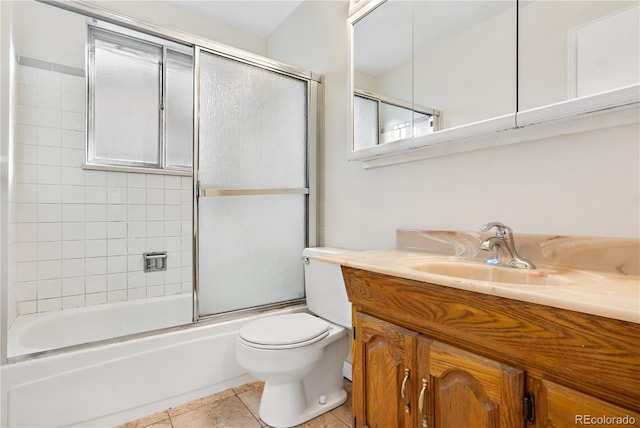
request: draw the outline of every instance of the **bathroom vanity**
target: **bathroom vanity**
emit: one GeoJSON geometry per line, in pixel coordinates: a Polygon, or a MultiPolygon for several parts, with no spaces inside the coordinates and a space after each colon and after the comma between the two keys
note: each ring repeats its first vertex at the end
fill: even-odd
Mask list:
{"type": "Polygon", "coordinates": [[[341,264],[348,295],[353,305],[353,407],[355,427],[497,427],[640,426],[640,311],[637,241],[560,237],[518,236],[520,252],[540,265],[535,276],[540,282],[518,285],[514,279],[490,281],[441,275],[424,270],[425,260],[443,259],[452,264],[460,264],[462,276],[466,265],[481,266],[487,254],[474,254],[475,245],[488,235],[470,233],[399,231],[398,249],[353,253],[332,259],[341,264]],[[548,266],[562,260],[566,266],[548,266]],[[590,263],[594,270],[587,270],[584,263],[590,263]]]}

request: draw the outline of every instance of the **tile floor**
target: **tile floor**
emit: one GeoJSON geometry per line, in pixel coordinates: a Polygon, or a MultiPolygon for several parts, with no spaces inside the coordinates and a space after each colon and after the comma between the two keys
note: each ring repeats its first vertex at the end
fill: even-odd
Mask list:
{"type": "MultiPolygon", "coordinates": [[[[120,426],[117,428],[239,428],[268,427],[265,423],[261,421],[258,415],[258,409],[263,387],[263,382],[255,382],[209,396],[120,426]]],[[[306,428],[339,428],[352,427],[351,382],[345,379],[344,386],[348,394],[348,399],[343,405],[300,426],[306,428]]]]}

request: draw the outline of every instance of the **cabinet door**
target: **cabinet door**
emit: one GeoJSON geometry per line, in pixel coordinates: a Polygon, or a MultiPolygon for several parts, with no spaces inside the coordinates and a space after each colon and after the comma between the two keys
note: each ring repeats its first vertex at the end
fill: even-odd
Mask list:
{"type": "Polygon", "coordinates": [[[524,427],[524,421],[522,413],[522,401],[524,394],[524,375],[523,371],[451,346],[435,341],[430,344],[429,359],[429,369],[432,383],[431,390],[433,405],[433,423],[428,423],[428,427],[451,428],[484,428],[503,427],[507,428],[524,427]]]}
{"type": "Polygon", "coordinates": [[[640,413],[619,407],[591,396],[546,380],[542,380],[540,390],[537,395],[538,401],[536,408],[539,413],[537,417],[539,427],[578,427],[587,425],[595,427],[609,427],[613,426],[640,427],[640,413]]]}
{"type": "Polygon", "coordinates": [[[360,313],[356,313],[354,324],[356,328],[353,346],[353,407],[355,427],[387,428],[394,427],[414,427],[416,397],[411,394],[415,387],[414,378],[416,374],[414,368],[416,338],[417,334],[411,331],[360,313]]]}

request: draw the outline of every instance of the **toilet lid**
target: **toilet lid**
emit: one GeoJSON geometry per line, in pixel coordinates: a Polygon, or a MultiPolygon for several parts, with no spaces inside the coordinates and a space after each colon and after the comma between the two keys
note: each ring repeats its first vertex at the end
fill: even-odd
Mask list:
{"type": "Polygon", "coordinates": [[[277,315],[264,318],[251,322],[240,329],[239,334],[242,339],[248,342],[260,345],[283,346],[295,344],[309,341],[320,336],[326,336],[330,328],[329,324],[321,319],[306,313],[297,313],[293,314],[277,315]]]}

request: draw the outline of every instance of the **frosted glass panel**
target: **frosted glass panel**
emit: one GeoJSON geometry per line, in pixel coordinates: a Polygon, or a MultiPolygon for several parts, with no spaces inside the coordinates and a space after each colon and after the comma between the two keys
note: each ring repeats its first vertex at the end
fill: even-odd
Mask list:
{"type": "Polygon", "coordinates": [[[357,150],[375,146],[379,143],[378,102],[364,97],[354,96],[354,150],[357,150]]]}
{"type": "Polygon", "coordinates": [[[192,164],[193,148],[193,63],[191,56],[167,49],[166,66],[167,79],[166,88],[166,163],[168,167],[190,168],[192,164]]]}
{"type": "MultiPolygon", "coordinates": [[[[307,82],[202,51],[200,61],[199,159],[198,178],[203,188],[261,189],[306,188],[307,124],[307,82]]],[[[199,197],[198,218],[198,268],[199,312],[201,316],[292,300],[304,297],[304,283],[301,256],[307,241],[307,196],[299,194],[271,194],[263,195],[199,197]]]]}
{"type": "Polygon", "coordinates": [[[413,137],[413,114],[412,110],[385,103],[381,103],[381,114],[382,122],[381,126],[382,144],[392,141],[413,137]]]}
{"type": "Polygon", "coordinates": [[[295,188],[306,187],[306,82],[226,58],[203,52],[201,56],[200,85],[201,90],[200,111],[200,181],[204,187],[247,188],[295,188]]]}
{"type": "Polygon", "coordinates": [[[257,306],[304,297],[303,266],[301,258],[306,239],[306,197],[302,195],[270,195],[266,196],[233,196],[201,198],[199,204],[199,305],[200,315],[204,315],[257,306]]]}
{"type": "Polygon", "coordinates": [[[109,160],[122,163],[159,164],[160,93],[162,49],[158,46],[134,40],[107,32],[94,29],[92,33],[94,50],[92,113],[95,121],[94,132],[94,152],[89,160],[109,160]]]}

